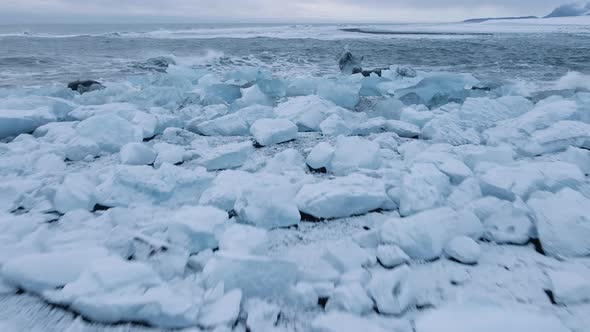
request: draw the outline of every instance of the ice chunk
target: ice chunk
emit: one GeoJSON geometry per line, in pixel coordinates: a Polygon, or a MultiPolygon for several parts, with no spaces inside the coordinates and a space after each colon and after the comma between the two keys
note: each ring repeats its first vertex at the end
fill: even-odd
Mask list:
{"type": "Polygon", "coordinates": [[[375,117],[362,122],[354,124],[351,134],[359,136],[368,136],[372,134],[376,134],[381,133],[388,131],[388,125],[387,127],[388,122],[385,118],[381,117],[375,117]]]}
{"type": "Polygon", "coordinates": [[[481,254],[481,249],[478,243],[471,238],[466,236],[459,236],[454,238],[447,244],[445,248],[445,252],[448,257],[465,264],[476,264],[478,261],[481,254]]]}
{"type": "Polygon", "coordinates": [[[579,167],[582,172],[587,175],[590,174],[590,150],[582,149],[573,147],[569,147],[566,151],[563,156],[565,161],[569,163],[573,164],[579,167]]]}
{"type": "Polygon", "coordinates": [[[196,140],[200,140],[200,142],[205,142],[207,140],[194,133],[180,128],[166,128],[163,132],[161,137],[164,142],[175,145],[190,145],[196,140]]]}
{"type": "Polygon", "coordinates": [[[188,170],[168,164],[163,164],[158,170],[148,166],[135,166],[121,165],[101,176],[101,182],[96,189],[95,194],[99,204],[110,207],[121,206],[127,206],[137,204],[150,204],[176,206],[185,203],[194,203],[203,191],[211,182],[214,176],[206,172],[204,168],[197,168],[193,170],[188,170]]]}
{"type": "Polygon", "coordinates": [[[352,313],[358,315],[362,315],[370,313],[373,309],[374,304],[372,300],[368,295],[365,289],[358,283],[346,283],[336,287],[333,294],[328,301],[325,308],[329,311],[340,311],[352,313]]]}
{"type": "Polygon", "coordinates": [[[53,201],[53,205],[56,210],[62,214],[79,209],[90,211],[94,208],[96,201],[94,194],[95,183],[90,180],[86,175],[73,173],[67,175],[61,185],[57,189],[53,201]]]}
{"type": "Polygon", "coordinates": [[[375,263],[375,256],[368,251],[362,248],[357,244],[351,240],[344,240],[332,243],[326,248],[322,257],[334,267],[341,272],[344,273],[371,266],[375,263]]]}
{"type": "Polygon", "coordinates": [[[231,170],[227,170],[219,173],[212,183],[203,193],[200,198],[199,203],[203,205],[211,205],[227,211],[233,210],[237,198],[246,187],[256,185],[256,177],[251,173],[241,171],[231,170]]]}
{"type": "Polygon", "coordinates": [[[297,126],[290,121],[285,119],[260,119],[253,123],[250,129],[250,132],[254,137],[257,143],[263,146],[267,146],[292,140],[296,138],[298,130],[297,126]]]}
{"type": "Polygon", "coordinates": [[[317,90],[317,94],[323,98],[332,102],[337,105],[345,108],[352,109],[357,105],[360,99],[359,94],[360,88],[361,88],[360,84],[351,84],[335,82],[324,80],[318,84],[317,90]]]}
{"type": "Polygon", "coordinates": [[[274,118],[275,114],[272,107],[257,105],[253,105],[239,110],[235,112],[210,120],[202,122],[196,126],[196,131],[201,134],[209,136],[213,136],[217,135],[224,136],[247,136],[252,125],[256,120],[270,118],[274,118]]]}
{"type": "Polygon", "coordinates": [[[333,114],[324,120],[320,125],[320,130],[324,136],[333,136],[335,137],[341,135],[345,136],[350,134],[352,130],[344,120],[340,116],[333,114]]]}
{"type": "Polygon", "coordinates": [[[326,142],[320,142],[311,150],[306,159],[307,165],[313,169],[318,169],[327,168],[330,164],[335,152],[334,148],[330,144],[326,142]]]}
{"type": "MultiPolygon", "coordinates": [[[[549,271],[548,274],[551,281],[551,289],[556,303],[567,306],[590,302],[590,282],[588,278],[574,271],[549,271]]],[[[586,270],[586,276],[590,273],[590,271],[586,270]]]]}
{"type": "Polygon", "coordinates": [[[390,271],[375,271],[368,286],[368,292],[375,302],[377,308],[381,314],[392,314],[397,315],[401,314],[416,302],[415,291],[411,282],[410,270],[406,265],[390,271]]]}
{"type": "Polygon", "coordinates": [[[417,102],[427,105],[429,107],[434,107],[442,105],[452,101],[462,101],[468,96],[466,87],[475,85],[478,81],[470,75],[445,73],[433,75],[424,79],[414,86],[408,88],[396,90],[395,93],[402,100],[409,95],[414,95],[418,97],[417,102]]]}
{"type": "Polygon", "coordinates": [[[297,125],[300,131],[319,131],[321,123],[328,117],[333,114],[340,116],[346,123],[354,123],[366,119],[366,115],[349,111],[315,95],[305,96],[291,98],[284,102],[278,105],[275,111],[278,117],[288,119],[297,125]]]}
{"type": "Polygon", "coordinates": [[[143,138],[141,130],[126,120],[118,116],[104,114],[106,115],[97,115],[89,118],[79,123],[76,128],[78,135],[91,139],[98,143],[100,148],[108,152],[118,152],[122,146],[128,143],[137,142],[141,142],[143,138]]]}
{"type": "Polygon", "coordinates": [[[513,200],[518,196],[526,200],[533,191],[540,190],[546,190],[555,191],[567,186],[577,188],[584,179],[584,174],[574,165],[557,161],[555,162],[539,162],[507,167],[503,166],[499,166],[491,168],[480,177],[480,182],[483,193],[488,195],[495,196],[502,199],[513,200]]]}
{"type": "Polygon", "coordinates": [[[441,206],[444,202],[451,190],[450,180],[448,176],[439,171],[435,166],[431,164],[417,163],[412,166],[410,173],[403,176],[400,197],[400,215],[405,216],[414,214],[418,212],[441,206]]]}
{"type": "Polygon", "coordinates": [[[1,276],[8,282],[31,292],[40,293],[45,290],[55,289],[63,286],[77,279],[86,268],[96,260],[107,256],[108,252],[103,248],[91,248],[78,248],[74,250],[23,255],[13,258],[5,262],[0,271],[1,276]]]}
{"type": "Polygon", "coordinates": [[[295,149],[286,149],[276,154],[269,160],[267,160],[266,165],[263,167],[262,172],[279,175],[286,175],[292,183],[305,182],[306,172],[304,157],[295,149]]]}
{"type": "Polygon", "coordinates": [[[362,214],[375,210],[381,207],[388,199],[383,182],[358,174],[354,174],[346,177],[338,178],[314,184],[305,184],[296,196],[296,201],[300,211],[318,218],[339,218],[362,214]]]}
{"type": "Polygon", "coordinates": [[[471,332],[475,331],[482,332],[520,332],[525,331],[548,332],[570,332],[557,317],[546,313],[530,311],[518,306],[503,307],[474,303],[465,303],[463,304],[454,304],[435,310],[429,312],[419,318],[416,322],[416,332],[440,332],[440,330],[458,332],[471,332]]]}
{"type": "Polygon", "coordinates": [[[279,307],[266,301],[258,299],[253,299],[245,302],[244,309],[247,313],[247,317],[246,324],[250,331],[265,331],[272,332],[276,327],[281,311],[279,307]]]}
{"type": "Polygon", "coordinates": [[[402,121],[396,120],[387,120],[386,125],[387,129],[395,133],[401,137],[410,138],[415,138],[419,136],[421,131],[419,127],[413,124],[402,121]]]}
{"type": "Polygon", "coordinates": [[[244,164],[254,149],[252,143],[249,141],[239,143],[232,143],[216,147],[216,148],[204,152],[200,161],[209,171],[237,168],[244,164]]]}
{"type": "Polygon", "coordinates": [[[241,289],[245,298],[254,298],[275,299],[285,295],[288,289],[295,284],[298,270],[296,264],[289,262],[265,257],[240,255],[223,253],[219,253],[212,259],[206,265],[203,272],[203,278],[205,285],[209,288],[216,286],[219,282],[223,282],[226,289],[241,289]]]}
{"type": "Polygon", "coordinates": [[[120,160],[122,164],[131,165],[148,165],[154,163],[157,155],[155,151],[148,146],[142,143],[128,143],[121,148],[120,153],[120,160]]]}
{"type": "Polygon", "coordinates": [[[389,330],[382,327],[374,320],[367,318],[362,318],[358,316],[350,314],[335,311],[319,316],[311,322],[311,327],[313,332],[356,332],[360,331],[369,332],[385,332],[389,330]]]}
{"type": "Polygon", "coordinates": [[[435,115],[426,108],[424,107],[407,107],[402,109],[400,117],[401,121],[415,125],[420,128],[424,127],[424,125],[434,118],[435,115]]]}
{"type": "Polygon", "coordinates": [[[37,128],[43,125],[57,120],[54,114],[51,113],[49,109],[45,107],[41,107],[33,110],[14,110],[4,109],[0,110],[0,139],[25,133],[31,133],[37,128]]]}
{"type": "Polygon", "coordinates": [[[228,252],[235,252],[241,254],[256,254],[261,253],[262,248],[266,243],[268,239],[268,233],[266,230],[248,225],[234,224],[226,229],[219,238],[219,249],[228,252]]]}
{"type": "Polygon", "coordinates": [[[462,122],[462,121],[452,114],[446,114],[437,116],[423,126],[420,136],[421,138],[430,140],[441,143],[447,143],[455,146],[459,146],[469,144],[481,144],[481,139],[480,135],[474,128],[466,128],[462,122]]]}
{"type": "Polygon", "coordinates": [[[480,188],[479,181],[475,178],[467,178],[456,187],[453,190],[450,195],[447,199],[447,204],[451,207],[455,209],[459,210],[465,207],[465,205],[482,197],[483,195],[480,188]]]}
{"type": "Polygon", "coordinates": [[[301,218],[297,206],[294,201],[296,190],[287,180],[270,177],[262,180],[253,186],[248,187],[240,193],[236,201],[234,208],[241,221],[260,227],[270,229],[274,228],[287,227],[298,224],[301,218]]]}
{"type": "Polygon", "coordinates": [[[65,151],[65,155],[67,160],[74,161],[80,161],[85,159],[89,157],[92,158],[96,157],[100,152],[100,148],[98,144],[93,140],[88,138],[80,137],[75,137],[66,144],[65,151]]]}
{"type": "Polygon", "coordinates": [[[377,259],[384,267],[389,268],[393,268],[410,261],[410,257],[400,248],[396,245],[379,245],[377,249],[377,259]]]}
{"type": "Polygon", "coordinates": [[[570,147],[575,147],[590,148],[590,124],[576,121],[561,121],[554,124],[548,128],[543,130],[537,131],[532,134],[532,138],[535,142],[535,143],[540,145],[540,149],[539,154],[545,154],[564,150],[570,147]]]}
{"type": "Polygon", "coordinates": [[[487,163],[493,163],[501,165],[513,164],[515,153],[511,147],[505,145],[489,147],[491,146],[466,145],[456,148],[455,150],[457,154],[463,157],[463,162],[474,171],[480,164],[487,163]]]}
{"type": "Polygon", "coordinates": [[[271,106],[274,102],[267,95],[263,93],[258,85],[254,85],[247,88],[241,88],[242,97],[234,101],[230,106],[230,110],[237,110],[254,105],[264,105],[271,106]]]}
{"type": "Polygon", "coordinates": [[[337,175],[345,175],[353,172],[360,168],[373,169],[380,168],[381,162],[379,155],[380,146],[376,143],[356,136],[348,137],[340,136],[337,140],[334,155],[328,169],[330,171],[337,175]]]}
{"type": "Polygon", "coordinates": [[[162,164],[167,163],[174,165],[182,163],[184,161],[185,151],[183,147],[176,145],[165,143],[156,143],[153,147],[158,154],[154,162],[154,167],[159,168],[162,164]]]}
{"type": "Polygon", "coordinates": [[[507,206],[498,209],[488,217],[484,219],[482,219],[485,230],[484,238],[499,244],[512,244],[523,245],[529,242],[530,238],[532,238],[535,230],[532,220],[525,211],[512,206],[507,206]]]}
{"type": "Polygon", "coordinates": [[[480,132],[497,124],[498,122],[518,117],[528,112],[533,108],[533,104],[525,98],[520,96],[506,96],[497,99],[481,98],[467,98],[459,110],[454,112],[460,119],[464,120],[464,125],[480,132]]]}
{"type": "Polygon", "coordinates": [[[199,317],[198,321],[200,326],[207,328],[211,328],[219,326],[226,326],[230,327],[234,325],[239,316],[242,297],[242,293],[238,288],[227,293],[221,298],[213,303],[204,306],[199,313],[199,317]]]}
{"type": "Polygon", "coordinates": [[[173,245],[182,247],[186,249],[191,253],[197,253],[205,249],[215,249],[218,245],[217,234],[221,232],[222,227],[228,219],[228,213],[213,207],[199,206],[185,206],[176,211],[169,216],[168,227],[168,239],[173,245]]]}
{"type": "Polygon", "coordinates": [[[439,170],[449,176],[453,183],[460,183],[465,179],[473,175],[472,171],[461,161],[456,159],[453,155],[441,152],[423,152],[416,156],[413,160],[415,162],[420,162],[431,163],[435,165],[439,170]]]}
{"type": "Polygon", "coordinates": [[[142,132],[143,138],[149,138],[155,136],[158,125],[158,119],[153,115],[145,112],[137,111],[133,117],[130,122],[140,128],[142,132]]]}
{"type": "Polygon", "coordinates": [[[444,246],[454,237],[464,235],[476,239],[480,238],[483,233],[483,227],[477,216],[470,212],[466,211],[457,212],[450,208],[446,207],[437,209],[425,211],[403,219],[394,219],[384,224],[381,228],[381,238],[383,243],[398,245],[411,259],[430,260],[438,258],[442,254],[444,246]]]}
{"type": "Polygon", "coordinates": [[[539,239],[544,250],[547,255],[555,257],[580,257],[590,255],[590,219],[588,216],[587,207],[590,206],[590,200],[578,192],[568,188],[566,188],[554,194],[548,193],[541,193],[534,195],[527,203],[534,213],[536,217],[536,223],[539,239]]]}

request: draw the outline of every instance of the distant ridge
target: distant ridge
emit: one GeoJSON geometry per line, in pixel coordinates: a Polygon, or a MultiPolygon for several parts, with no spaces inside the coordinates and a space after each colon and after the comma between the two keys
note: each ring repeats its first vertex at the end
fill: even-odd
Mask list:
{"type": "Polygon", "coordinates": [[[545,18],[559,17],[563,17],[582,16],[590,15],[590,2],[586,3],[587,4],[581,3],[575,3],[565,4],[556,8],[556,9],[552,11],[549,15],[545,16],[545,18]]]}
{"type": "Polygon", "coordinates": [[[480,23],[485,22],[491,20],[511,20],[530,19],[536,19],[539,17],[535,16],[522,16],[520,17],[507,17],[487,18],[481,18],[469,19],[462,22],[465,23],[480,23]]]}

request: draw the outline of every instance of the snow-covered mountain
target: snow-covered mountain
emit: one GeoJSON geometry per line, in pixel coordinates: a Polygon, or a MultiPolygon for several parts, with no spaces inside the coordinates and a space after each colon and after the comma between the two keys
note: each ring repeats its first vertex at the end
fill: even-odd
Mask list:
{"type": "Polygon", "coordinates": [[[545,18],[558,17],[582,16],[590,15],[590,2],[586,3],[580,2],[575,3],[571,3],[562,5],[558,7],[552,12],[545,18]]]}

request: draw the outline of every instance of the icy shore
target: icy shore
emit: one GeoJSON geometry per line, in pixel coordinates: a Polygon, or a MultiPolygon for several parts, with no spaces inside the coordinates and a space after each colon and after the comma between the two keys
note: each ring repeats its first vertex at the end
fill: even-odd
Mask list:
{"type": "Polygon", "coordinates": [[[275,77],[270,72],[249,67],[218,74],[171,64],[167,73],[156,73],[128,83],[104,82],[105,89],[82,94],[62,88],[40,88],[21,93],[2,92],[0,99],[0,324],[5,330],[86,331],[121,329],[121,323],[144,324],[148,330],[172,329],[230,331],[419,331],[507,331],[587,332],[590,306],[590,181],[590,97],[588,77],[572,72],[555,84],[555,90],[522,92],[513,86],[488,84],[468,74],[418,72],[416,77],[407,77],[408,68],[393,66],[381,76],[275,77]],[[15,313],[15,308],[39,308],[41,302],[62,308],[60,323],[31,319],[15,313]]]}

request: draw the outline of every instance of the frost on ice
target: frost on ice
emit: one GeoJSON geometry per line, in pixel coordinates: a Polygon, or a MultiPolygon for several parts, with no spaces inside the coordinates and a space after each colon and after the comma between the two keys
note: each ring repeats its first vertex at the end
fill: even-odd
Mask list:
{"type": "MultiPolygon", "coordinates": [[[[364,75],[288,78],[254,67],[207,73],[170,62],[168,72],[140,78],[132,83],[105,82],[106,88],[81,95],[60,92],[24,98],[0,94],[0,295],[15,297],[18,289],[100,323],[132,322],[163,328],[221,331],[486,331],[585,331],[590,300],[587,259],[590,254],[590,182],[590,114],[588,94],[574,89],[561,95],[544,91],[521,95],[509,86],[483,89],[471,74],[427,73],[397,66],[364,75]]],[[[71,330],[89,324],[77,319],[71,330]]]]}

